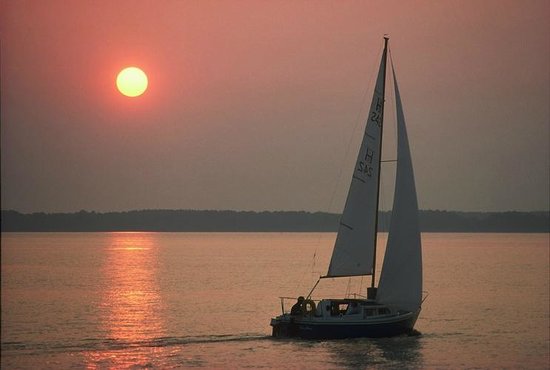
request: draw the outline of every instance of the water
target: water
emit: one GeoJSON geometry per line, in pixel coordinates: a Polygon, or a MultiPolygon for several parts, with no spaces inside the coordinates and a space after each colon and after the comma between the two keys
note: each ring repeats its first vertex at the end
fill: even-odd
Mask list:
{"type": "MultiPolygon", "coordinates": [[[[3,233],[2,239],[1,284],[1,367],[10,369],[41,368],[256,368],[313,368],[317,369],[402,368],[549,368],[549,234],[423,234],[424,288],[429,294],[416,325],[419,335],[390,338],[328,341],[275,340],[270,337],[269,318],[280,313],[279,296],[305,295],[327,267],[335,235],[329,233],[3,233]]],[[[371,280],[324,279],[313,296],[341,297],[345,293],[363,292],[371,280]]]]}

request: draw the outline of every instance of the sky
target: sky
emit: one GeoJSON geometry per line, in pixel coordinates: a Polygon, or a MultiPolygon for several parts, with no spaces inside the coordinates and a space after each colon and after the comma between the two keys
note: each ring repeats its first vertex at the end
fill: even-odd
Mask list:
{"type": "MultiPolygon", "coordinates": [[[[378,1],[184,1],[44,1],[1,1],[0,6],[1,57],[1,208],[27,212],[120,211],[139,209],[196,209],[342,211],[366,117],[383,45],[383,34],[388,34],[407,124],[420,208],[465,211],[549,210],[550,177],[550,2],[546,0],[378,1]],[[125,66],[139,66],[148,76],[149,88],[141,97],[127,98],[116,91],[115,78],[125,66]]],[[[391,190],[383,191],[382,207],[391,204],[391,190]]],[[[385,130],[389,143],[392,139],[391,129],[385,130]]]]}

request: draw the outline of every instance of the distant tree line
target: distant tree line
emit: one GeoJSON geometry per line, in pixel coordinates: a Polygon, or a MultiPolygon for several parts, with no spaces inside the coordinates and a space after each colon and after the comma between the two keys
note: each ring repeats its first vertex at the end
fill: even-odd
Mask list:
{"type": "MultiPolygon", "coordinates": [[[[276,211],[272,212],[193,210],[139,210],[123,212],[108,212],[104,213],[83,211],[72,213],[22,213],[12,210],[1,210],[1,231],[6,232],[57,232],[142,231],[177,232],[332,232],[337,231],[340,215],[331,213],[315,212],[276,211]]],[[[420,211],[420,229],[425,232],[540,232],[545,233],[550,232],[550,212],[462,212],[431,210],[420,211]]],[[[390,226],[391,212],[380,212],[379,229],[386,232],[390,226]]]]}

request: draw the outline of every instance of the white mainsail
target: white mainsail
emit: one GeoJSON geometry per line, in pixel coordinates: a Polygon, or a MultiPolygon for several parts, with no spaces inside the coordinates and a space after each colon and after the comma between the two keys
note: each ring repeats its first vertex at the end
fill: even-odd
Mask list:
{"type": "Polygon", "coordinates": [[[361,146],[359,151],[346,202],[340,222],[339,228],[329,268],[326,277],[369,275],[373,273],[373,260],[376,236],[377,199],[380,170],[380,159],[381,139],[384,105],[384,90],[386,63],[386,47],[384,49],[369,114],[361,146]]]}
{"type": "Polygon", "coordinates": [[[422,266],[421,241],[418,218],[418,208],[413,169],[405,123],[399,91],[394,71],[393,70],[397,116],[398,143],[397,148],[397,165],[395,187],[394,202],[386,250],[377,295],[378,302],[408,311],[416,311],[421,306],[422,292],[422,266]]]}

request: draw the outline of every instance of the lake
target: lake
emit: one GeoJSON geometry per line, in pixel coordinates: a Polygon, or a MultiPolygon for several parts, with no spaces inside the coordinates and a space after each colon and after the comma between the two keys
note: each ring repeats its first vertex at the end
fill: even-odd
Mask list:
{"type": "MultiPolygon", "coordinates": [[[[271,338],[270,318],[281,313],[280,296],[306,295],[321,274],[326,273],[335,237],[333,233],[2,233],[1,253],[1,365],[3,369],[58,368],[302,368],[325,369],[398,368],[548,368],[550,359],[549,320],[549,234],[477,234],[423,233],[424,289],[428,294],[415,328],[420,334],[393,338],[316,341],[271,338]]],[[[323,279],[313,294],[314,298],[342,297],[347,293],[364,293],[371,277],[357,278],[323,279]]],[[[385,243],[386,233],[379,237],[380,246],[385,243]]],[[[378,257],[382,261],[384,249],[380,247],[378,257]]]]}

